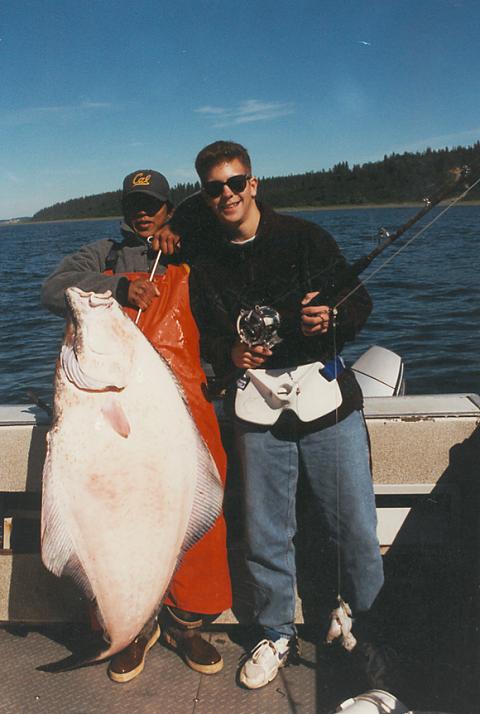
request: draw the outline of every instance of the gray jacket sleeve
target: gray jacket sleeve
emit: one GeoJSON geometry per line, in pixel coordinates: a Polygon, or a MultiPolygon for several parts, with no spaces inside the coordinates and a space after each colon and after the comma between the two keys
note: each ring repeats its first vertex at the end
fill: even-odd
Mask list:
{"type": "Polygon", "coordinates": [[[55,314],[65,317],[66,309],[64,294],[66,289],[70,287],[78,287],[86,291],[105,292],[109,289],[122,305],[126,300],[118,297],[125,295],[125,281],[128,289],[128,280],[120,275],[102,275],[106,268],[106,259],[109,254],[113,244],[112,240],[104,239],[94,243],[84,246],[77,252],[64,258],[56,269],[45,281],[41,290],[41,299],[42,305],[55,314]]]}

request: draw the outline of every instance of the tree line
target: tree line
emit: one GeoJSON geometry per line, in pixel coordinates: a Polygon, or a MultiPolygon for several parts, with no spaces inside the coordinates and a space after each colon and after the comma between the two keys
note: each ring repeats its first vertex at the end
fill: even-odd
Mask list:
{"type": "MultiPolygon", "coordinates": [[[[33,215],[32,221],[43,221],[77,219],[91,219],[109,217],[117,217],[123,214],[121,204],[122,190],[118,190],[104,193],[85,196],[57,203],[49,207],[43,208],[33,215]]],[[[176,185],[171,191],[173,203],[176,205],[182,200],[200,188],[199,183],[185,183],[176,185]]]]}
{"type": "MultiPolygon", "coordinates": [[[[265,177],[260,180],[259,198],[277,208],[294,207],[317,207],[343,205],[359,206],[369,204],[410,203],[420,201],[448,180],[448,172],[451,168],[467,165],[471,168],[472,177],[480,176],[480,140],[473,145],[435,150],[429,148],[422,152],[385,155],[383,160],[350,166],[346,161],[334,165],[331,169],[277,177],[265,177]]],[[[67,200],[40,210],[31,218],[36,221],[113,217],[121,215],[121,190],[67,200]]],[[[175,205],[200,188],[199,182],[178,184],[172,188],[172,197],[175,205]]],[[[479,200],[480,188],[472,191],[468,198],[479,200]]]]}

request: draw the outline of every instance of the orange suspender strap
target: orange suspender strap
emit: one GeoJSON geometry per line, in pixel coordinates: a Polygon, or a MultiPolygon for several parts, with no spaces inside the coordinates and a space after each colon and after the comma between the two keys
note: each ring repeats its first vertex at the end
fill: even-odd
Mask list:
{"type": "MultiPolygon", "coordinates": [[[[182,386],[194,420],[214,459],[223,482],[226,476],[226,458],[221,442],[220,433],[213,406],[206,398],[205,393],[207,381],[200,362],[199,333],[190,308],[188,281],[189,267],[185,264],[178,266],[169,265],[165,273],[153,277],[160,294],[141,315],[138,326],[157,351],[164,357],[182,386]]],[[[142,272],[121,274],[131,280],[147,276],[142,272]]],[[[124,311],[135,321],[137,309],[125,307],[124,311]]]]}

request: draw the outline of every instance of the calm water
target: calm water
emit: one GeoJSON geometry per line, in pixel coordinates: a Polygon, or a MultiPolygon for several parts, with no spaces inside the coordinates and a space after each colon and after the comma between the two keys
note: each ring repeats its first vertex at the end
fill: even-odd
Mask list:
{"type": "MultiPolygon", "coordinates": [[[[344,355],[349,363],[372,344],[379,344],[402,355],[406,364],[407,392],[411,394],[429,393],[480,392],[479,350],[480,346],[480,288],[478,251],[480,244],[480,206],[461,206],[452,209],[367,283],[374,302],[374,310],[366,327],[355,343],[345,350],[344,355]]],[[[91,221],[38,225],[0,226],[2,265],[0,308],[0,403],[25,403],[31,401],[25,392],[29,389],[51,402],[53,368],[63,333],[63,321],[42,309],[39,303],[39,290],[42,282],[63,256],[76,250],[82,245],[100,238],[118,236],[118,221],[91,221]]],[[[321,224],[334,235],[349,260],[353,260],[371,251],[375,244],[372,238],[381,225],[393,231],[417,209],[392,209],[361,209],[298,213],[303,217],[321,224]]],[[[371,269],[375,269],[396,249],[396,244],[375,260],[371,269]]]]}

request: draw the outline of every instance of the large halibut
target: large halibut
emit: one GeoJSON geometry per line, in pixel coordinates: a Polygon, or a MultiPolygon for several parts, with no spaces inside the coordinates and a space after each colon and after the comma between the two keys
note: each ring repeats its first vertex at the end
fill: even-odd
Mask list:
{"type": "Polygon", "coordinates": [[[42,529],[42,560],[53,574],[72,576],[87,596],[96,602],[99,618],[109,645],[99,656],[102,660],[122,650],[132,641],[159,606],[181,555],[212,526],[221,511],[223,490],[216,466],[192,419],[180,387],[168,366],[109,293],[102,294],[88,293],[76,288],[65,291],[71,318],[56,370],[53,424],[47,437],[48,446],[43,475],[42,529]]]}

